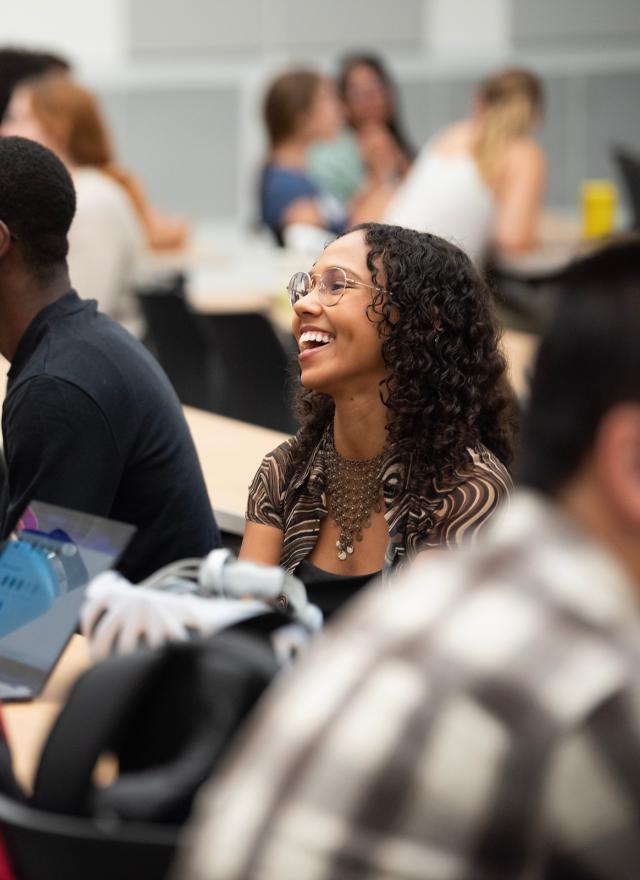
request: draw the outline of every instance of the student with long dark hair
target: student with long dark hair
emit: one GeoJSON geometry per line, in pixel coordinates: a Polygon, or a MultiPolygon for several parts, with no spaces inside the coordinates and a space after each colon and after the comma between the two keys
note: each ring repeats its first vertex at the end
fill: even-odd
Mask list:
{"type": "Polygon", "coordinates": [[[312,267],[293,276],[288,286],[294,312],[292,327],[300,349],[299,433],[265,457],[250,490],[242,557],[281,566],[317,587],[310,598],[326,610],[332,610],[375,574],[424,549],[455,545],[476,533],[509,491],[510,481],[506,468],[511,458],[511,398],[488,290],[463,251],[434,236],[378,223],[356,227],[326,247],[312,267]]]}
{"type": "Polygon", "coordinates": [[[343,59],[337,79],[337,88],[342,101],[346,125],[337,137],[329,142],[316,144],[310,151],[309,164],[310,175],[321,188],[346,203],[367,179],[386,185],[389,198],[395,186],[405,175],[413,160],[414,150],[401,122],[396,89],[390,74],[380,58],[371,54],[352,54],[343,59]]]}

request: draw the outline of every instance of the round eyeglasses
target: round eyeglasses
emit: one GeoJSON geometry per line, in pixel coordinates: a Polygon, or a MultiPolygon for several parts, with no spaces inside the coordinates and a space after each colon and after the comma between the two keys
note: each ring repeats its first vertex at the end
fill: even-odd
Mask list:
{"type": "Polygon", "coordinates": [[[337,305],[345,292],[349,287],[360,286],[367,287],[382,292],[387,292],[382,288],[348,277],[344,269],[337,267],[329,267],[320,274],[316,273],[298,272],[293,275],[286,287],[292,307],[302,298],[312,292],[315,286],[317,288],[318,298],[324,307],[337,305]]]}

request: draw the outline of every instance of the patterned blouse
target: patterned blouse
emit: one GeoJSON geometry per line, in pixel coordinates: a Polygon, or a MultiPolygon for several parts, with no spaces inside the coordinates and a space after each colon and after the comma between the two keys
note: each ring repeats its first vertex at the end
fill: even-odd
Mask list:
{"type": "MultiPolygon", "coordinates": [[[[398,457],[388,456],[381,467],[380,477],[384,501],[384,514],[390,532],[384,567],[385,573],[398,565],[405,556],[411,558],[423,549],[452,546],[474,539],[478,531],[510,491],[512,483],[506,468],[486,447],[481,445],[474,449],[467,449],[468,459],[454,473],[454,477],[441,485],[435,480],[431,497],[418,496],[405,490],[405,467],[398,457]]],[[[299,440],[295,436],[283,443],[265,457],[250,486],[246,519],[252,522],[276,527],[284,533],[280,564],[290,573],[311,553],[318,539],[321,520],[327,513],[326,480],[323,466],[324,436],[319,442],[306,465],[295,467],[294,455],[299,440]]]]}

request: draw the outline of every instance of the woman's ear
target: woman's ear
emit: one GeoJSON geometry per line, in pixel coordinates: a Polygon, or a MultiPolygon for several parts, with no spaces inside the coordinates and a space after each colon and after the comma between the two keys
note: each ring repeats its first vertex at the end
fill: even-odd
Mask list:
{"type": "Polygon", "coordinates": [[[301,111],[297,114],[294,129],[296,135],[308,136],[310,129],[313,129],[313,122],[314,124],[312,108],[310,109],[301,111]]]}
{"type": "Polygon", "coordinates": [[[9,228],[4,222],[0,220],[0,259],[3,259],[8,251],[11,243],[11,234],[9,228]]]}
{"type": "Polygon", "coordinates": [[[594,452],[601,488],[617,514],[632,527],[637,528],[640,540],[640,403],[627,402],[613,407],[604,417],[598,430],[594,452]]]}

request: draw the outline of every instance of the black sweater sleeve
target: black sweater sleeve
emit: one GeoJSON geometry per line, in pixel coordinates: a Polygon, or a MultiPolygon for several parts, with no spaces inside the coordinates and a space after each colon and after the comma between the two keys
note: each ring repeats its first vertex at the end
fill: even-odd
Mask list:
{"type": "Polygon", "coordinates": [[[123,469],[122,460],[110,428],[99,407],[91,397],[73,384],[60,379],[44,376],[25,381],[4,401],[3,424],[8,483],[8,496],[3,513],[3,536],[7,536],[14,528],[24,508],[33,500],[43,501],[98,515],[108,515],[123,469]]]}

